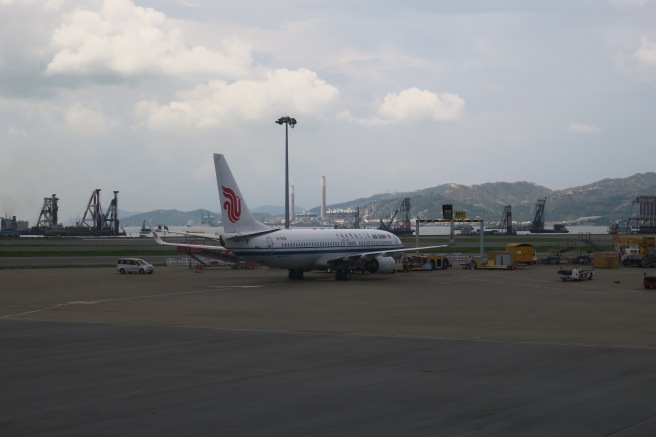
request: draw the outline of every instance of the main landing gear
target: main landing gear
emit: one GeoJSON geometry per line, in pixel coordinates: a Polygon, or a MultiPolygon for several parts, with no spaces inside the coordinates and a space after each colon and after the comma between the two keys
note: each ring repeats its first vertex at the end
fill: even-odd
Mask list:
{"type": "MultiPolygon", "coordinates": [[[[347,267],[337,267],[339,268],[332,269],[335,273],[336,280],[346,280],[346,281],[351,279],[351,269],[347,267]]],[[[301,269],[288,269],[288,278],[291,280],[304,279],[304,271],[301,269]]]]}
{"type": "Polygon", "coordinates": [[[289,269],[288,271],[288,275],[289,279],[303,279],[304,275],[304,271],[301,269],[289,269]]]}
{"type": "Polygon", "coordinates": [[[335,269],[336,276],[336,280],[343,280],[347,281],[351,279],[351,272],[350,268],[346,267],[339,267],[335,269]]]}

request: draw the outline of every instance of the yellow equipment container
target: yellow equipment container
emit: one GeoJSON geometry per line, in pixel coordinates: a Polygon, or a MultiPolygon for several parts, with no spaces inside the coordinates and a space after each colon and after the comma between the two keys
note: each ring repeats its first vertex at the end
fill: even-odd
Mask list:
{"type": "Polygon", "coordinates": [[[535,261],[535,249],[532,244],[522,243],[510,243],[506,245],[506,251],[511,253],[511,259],[513,263],[533,264],[535,261]]]}
{"type": "Polygon", "coordinates": [[[619,260],[618,253],[613,251],[614,252],[598,252],[594,253],[593,262],[593,267],[601,269],[614,269],[619,268],[620,263],[619,260]]]}

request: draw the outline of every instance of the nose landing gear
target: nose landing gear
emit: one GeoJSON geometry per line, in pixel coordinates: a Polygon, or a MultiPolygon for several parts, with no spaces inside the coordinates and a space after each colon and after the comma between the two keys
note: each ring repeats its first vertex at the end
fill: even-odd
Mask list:
{"type": "Polygon", "coordinates": [[[293,280],[296,279],[303,279],[304,275],[304,271],[301,269],[289,269],[288,272],[288,277],[293,280]]]}

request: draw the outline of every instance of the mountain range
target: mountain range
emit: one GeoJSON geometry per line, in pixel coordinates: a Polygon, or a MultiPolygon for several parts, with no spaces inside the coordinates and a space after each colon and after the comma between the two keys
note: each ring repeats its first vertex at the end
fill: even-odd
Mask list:
{"type": "MultiPolygon", "coordinates": [[[[468,186],[452,183],[405,193],[383,194],[330,206],[332,208],[349,208],[360,207],[362,217],[375,219],[388,217],[401,207],[404,198],[411,198],[410,218],[418,217],[428,219],[442,218],[442,204],[452,204],[454,211],[466,211],[469,218],[483,218],[488,222],[500,221],[506,206],[511,205],[513,221],[533,221],[537,199],[546,199],[544,218],[548,222],[575,222],[606,225],[611,220],[621,220],[638,214],[634,202],[638,196],[656,196],[656,173],[650,172],[624,178],[604,179],[587,185],[559,190],[554,190],[529,182],[497,182],[468,186]]],[[[319,208],[314,208],[311,212],[318,212],[319,208]]]]}
{"type": "MultiPolygon", "coordinates": [[[[468,186],[451,183],[409,192],[387,193],[326,206],[330,209],[359,209],[361,218],[371,220],[385,219],[401,208],[402,201],[408,197],[411,203],[410,218],[420,217],[426,219],[442,218],[442,204],[452,204],[454,211],[466,211],[469,218],[483,218],[488,222],[500,221],[505,207],[511,205],[513,221],[532,221],[538,199],[546,199],[544,217],[546,222],[574,222],[606,225],[612,220],[621,220],[637,215],[635,201],[638,196],[656,196],[656,172],[636,174],[626,178],[604,179],[587,185],[559,190],[554,190],[529,182],[494,182],[468,186]]],[[[144,220],[154,224],[166,224],[172,226],[184,226],[191,220],[199,224],[204,210],[185,212],[174,210],[157,210],[121,218],[121,226],[140,226],[144,220]]],[[[268,206],[253,209],[254,215],[260,219],[283,215],[284,207],[268,206]]],[[[319,215],[320,210],[318,206],[308,211],[319,215]]],[[[217,218],[222,215],[216,212],[209,212],[217,218]]],[[[297,207],[295,212],[302,212],[302,208],[297,207]]]]}

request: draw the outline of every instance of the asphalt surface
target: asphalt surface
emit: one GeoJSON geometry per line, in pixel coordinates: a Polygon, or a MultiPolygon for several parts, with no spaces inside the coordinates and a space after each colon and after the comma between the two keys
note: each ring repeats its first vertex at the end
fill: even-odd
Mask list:
{"type": "Polygon", "coordinates": [[[264,269],[246,270],[215,269],[197,273],[185,267],[158,267],[153,275],[121,275],[111,268],[0,270],[0,435],[220,435],[225,436],[390,435],[550,435],[652,435],[656,434],[656,292],[642,288],[643,269],[596,270],[593,281],[561,283],[555,266],[534,266],[516,271],[449,270],[387,275],[356,274],[351,281],[337,281],[328,273],[306,273],[304,280],[289,281],[284,271],[264,269]]]}

